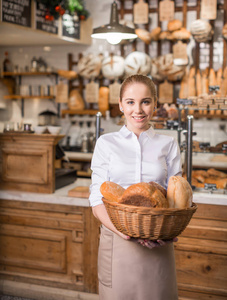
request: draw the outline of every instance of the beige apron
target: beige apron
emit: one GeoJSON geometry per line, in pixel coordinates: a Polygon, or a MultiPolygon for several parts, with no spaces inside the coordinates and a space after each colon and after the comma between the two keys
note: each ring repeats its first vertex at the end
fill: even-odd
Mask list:
{"type": "Polygon", "coordinates": [[[101,228],[101,232],[98,259],[99,294],[100,300],[178,300],[177,291],[176,275],[173,243],[169,244],[162,247],[150,249],[146,248],[132,240],[125,240],[114,233],[102,225],[101,228]]]}

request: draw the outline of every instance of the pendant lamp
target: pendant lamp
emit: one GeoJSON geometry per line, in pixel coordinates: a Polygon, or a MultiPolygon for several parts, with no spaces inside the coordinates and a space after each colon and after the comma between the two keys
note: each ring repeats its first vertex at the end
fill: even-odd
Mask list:
{"type": "Polygon", "coordinates": [[[114,1],[111,6],[111,8],[110,23],[106,25],[103,25],[94,29],[93,28],[93,32],[91,36],[93,38],[102,39],[106,39],[109,43],[113,44],[117,44],[121,42],[121,40],[126,39],[133,39],[137,38],[137,36],[134,29],[127,26],[126,26],[119,24],[118,13],[117,5],[116,1],[114,1]]]}

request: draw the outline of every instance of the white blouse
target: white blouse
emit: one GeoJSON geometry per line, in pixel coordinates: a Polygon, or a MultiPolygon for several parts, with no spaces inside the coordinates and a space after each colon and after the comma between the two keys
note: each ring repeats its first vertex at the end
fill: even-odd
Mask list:
{"type": "Polygon", "coordinates": [[[111,181],[116,183],[125,188],[133,184],[141,182],[147,182],[154,181],[166,188],[170,177],[180,175],[182,171],[181,166],[181,157],[177,141],[172,137],[155,133],[154,129],[151,127],[146,131],[142,132],[138,138],[134,133],[128,130],[126,126],[123,126],[119,132],[108,133],[100,136],[96,143],[91,163],[92,177],[92,183],[90,186],[90,195],[89,200],[92,207],[103,203],[100,188],[101,184],[105,181],[111,181]]]}

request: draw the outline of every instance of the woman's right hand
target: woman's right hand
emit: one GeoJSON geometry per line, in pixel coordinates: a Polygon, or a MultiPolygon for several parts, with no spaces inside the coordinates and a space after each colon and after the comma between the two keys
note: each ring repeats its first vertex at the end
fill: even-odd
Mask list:
{"type": "Polygon", "coordinates": [[[151,249],[164,246],[168,244],[173,242],[177,242],[178,240],[178,238],[174,238],[170,240],[155,240],[155,241],[144,239],[135,239],[135,240],[138,244],[142,244],[141,245],[150,249],[151,249]]]}

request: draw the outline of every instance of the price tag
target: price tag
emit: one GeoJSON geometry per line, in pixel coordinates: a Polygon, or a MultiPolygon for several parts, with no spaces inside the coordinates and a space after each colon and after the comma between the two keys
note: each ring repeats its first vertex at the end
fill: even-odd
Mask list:
{"type": "Polygon", "coordinates": [[[121,84],[119,84],[116,80],[114,83],[109,86],[109,103],[112,104],[117,104],[119,103],[120,91],[121,84]]]}
{"type": "Polygon", "coordinates": [[[170,21],[174,19],[174,1],[164,0],[165,1],[161,1],[159,7],[159,17],[160,21],[170,21]]]}
{"type": "Polygon", "coordinates": [[[62,80],[56,87],[56,96],[55,101],[58,103],[67,103],[68,101],[68,85],[63,83],[62,80]]]}
{"type": "Polygon", "coordinates": [[[187,48],[187,44],[183,43],[181,42],[183,41],[178,41],[173,47],[173,56],[174,64],[179,65],[187,65],[188,63],[187,48]]]}
{"type": "Polygon", "coordinates": [[[99,95],[99,84],[94,82],[95,81],[91,81],[91,82],[87,84],[85,89],[86,97],[86,102],[89,103],[98,103],[99,95]]]}
{"type": "Polygon", "coordinates": [[[149,13],[149,8],[147,3],[143,3],[145,2],[143,0],[139,0],[139,2],[135,4],[134,3],[133,10],[133,19],[135,24],[146,24],[148,23],[149,13]]]}
{"type": "Polygon", "coordinates": [[[217,0],[202,0],[201,5],[201,19],[215,20],[217,17],[217,0]]]}
{"type": "Polygon", "coordinates": [[[159,96],[158,100],[160,104],[167,103],[173,103],[173,84],[169,83],[166,79],[164,82],[165,83],[160,84],[159,87],[159,96]]]}

